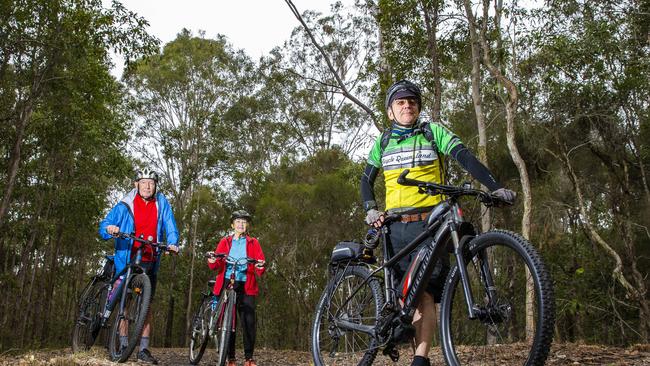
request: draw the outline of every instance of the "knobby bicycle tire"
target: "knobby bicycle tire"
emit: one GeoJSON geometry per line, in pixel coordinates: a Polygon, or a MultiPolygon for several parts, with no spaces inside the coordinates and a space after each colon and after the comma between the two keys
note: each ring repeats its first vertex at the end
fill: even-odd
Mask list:
{"type": "Polygon", "coordinates": [[[209,327],[212,314],[212,297],[208,296],[203,299],[199,308],[192,318],[192,325],[190,330],[189,361],[193,366],[199,363],[203,355],[210,338],[209,331],[210,331],[209,327]]]}
{"type": "MultiPolygon", "coordinates": [[[[112,361],[121,362],[125,362],[131,355],[141,337],[142,331],[148,314],[151,297],[151,286],[149,277],[145,274],[136,274],[129,281],[124,308],[124,314],[116,314],[109,343],[109,352],[112,361]],[[126,347],[122,348],[120,342],[120,324],[125,327],[128,339],[128,343],[126,347]]],[[[123,295],[120,293],[115,296],[123,295]]]]}
{"type": "Polygon", "coordinates": [[[380,310],[384,303],[381,282],[375,277],[370,278],[352,298],[346,304],[346,300],[358,285],[362,283],[371,275],[367,268],[359,266],[350,266],[337,272],[328,283],[318,303],[312,327],[311,340],[312,358],[316,366],[336,365],[371,365],[375,359],[379,345],[375,337],[363,332],[342,329],[336,325],[337,319],[374,328],[380,315],[380,310]]]}
{"type": "Polygon", "coordinates": [[[103,310],[106,299],[107,291],[107,283],[103,281],[93,279],[93,281],[87,286],[82,295],[79,304],[77,316],[73,330],[72,341],[72,349],[75,353],[87,350],[93,345],[101,329],[101,314],[103,310]]]}
{"type": "Polygon", "coordinates": [[[234,290],[230,289],[226,289],[222,295],[219,304],[217,316],[215,344],[217,353],[217,366],[225,366],[228,354],[230,342],[232,341],[233,324],[236,298],[236,294],[234,290]]]}
{"type": "Polygon", "coordinates": [[[508,231],[495,230],[479,235],[470,241],[467,248],[466,267],[475,304],[483,311],[477,319],[469,319],[462,282],[457,264],[453,266],[446,280],[441,305],[441,324],[440,333],[444,357],[448,365],[475,364],[498,364],[543,365],[548,355],[553,336],[554,316],[554,298],[551,278],[540,256],[530,243],[519,235],[508,231]],[[494,298],[488,300],[488,287],[484,284],[487,271],[494,285],[489,287],[494,298]],[[510,357],[507,361],[501,357],[510,357]]]}

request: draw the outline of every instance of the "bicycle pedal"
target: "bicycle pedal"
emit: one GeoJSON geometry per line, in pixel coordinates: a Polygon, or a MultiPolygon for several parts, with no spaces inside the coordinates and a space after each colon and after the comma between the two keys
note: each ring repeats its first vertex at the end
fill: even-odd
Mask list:
{"type": "Polygon", "coordinates": [[[383,355],[388,356],[391,360],[393,362],[397,362],[399,359],[399,351],[393,346],[388,346],[382,351],[383,355]]]}

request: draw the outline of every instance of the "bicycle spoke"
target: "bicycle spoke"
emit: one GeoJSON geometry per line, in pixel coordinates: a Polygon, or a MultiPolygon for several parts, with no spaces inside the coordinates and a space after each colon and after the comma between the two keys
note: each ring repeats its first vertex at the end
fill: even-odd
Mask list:
{"type": "Polygon", "coordinates": [[[366,283],[355,293],[358,286],[364,282],[367,270],[359,268],[348,270],[348,274],[342,277],[335,288],[328,286],[330,292],[323,295],[320,302],[318,314],[314,324],[312,349],[314,357],[319,365],[367,365],[371,363],[377,351],[377,344],[375,338],[370,334],[353,329],[356,324],[373,329],[378,315],[378,310],[383,301],[381,297],[380,284],[375,280],[366,283]],[[350,297],[354,292],[354,296],[350,297]]]}

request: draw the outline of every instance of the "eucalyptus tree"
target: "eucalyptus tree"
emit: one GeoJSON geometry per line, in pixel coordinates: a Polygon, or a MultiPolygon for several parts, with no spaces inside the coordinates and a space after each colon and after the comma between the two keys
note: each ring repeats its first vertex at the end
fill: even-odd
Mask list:
{"type": "MultiPolygon", "coordinates": [[[[137,61],[125,74],[124,80],[132,95],[135,124],[134,140],[131,145],[135,153],[164,173],[163,188],[171,192],[171,200],[179,225],[182,240],[189,244],[190,261],[189,270],[193,274],[195,253],[193,245],[200,233],[193,231],[201,203],[193,198],[197,185],[228,181],[221,176],[229,170],[229,163],[238,146],[247,142],[240,140],[238,124],[229,121],[224,117],[231,106],[254,90],[255,84],[250,81],[254,69],[251,60],[241,51],[237,51],[220,35],[210,40],[202,33],[195,37],[185,28],[157,54],[137,61]]],[[[171,267],[172,282],[168,303],[165,344],[170,346],[173,332],[176,277],[175,272],[176,260],[171,267]]],[[[184,289],[188,294],[179,296],[186,300],[186,310],[191,305],[192,279],[184,289]]]]}
{"type": "Polygon", "coordinates": [[[295,28],[284,48],[274,50],[268,64],[269,73],[276,79],[280,78],[286,81],[278,86],[284,88],[284,93],[280,93],[275,101],[301,155],[312,157],[317,151],[339,145],[347,154],[353,154],[362,146],[366,147],[368,142],[367,135],[372,123],[379,127],[376,114],[368,101],[374,100],[374,87],[366,72],[369,63],[375,58],[376,49],[372,25],[365,14],[343,7],[341,3],[333,4],[331,14],[323,15],[309,11],[301,14],[291,1],[286,2],[302,26],[295,28]]]}
{"type": "MultiPolygon", "coordinates": [[[[525,40],[536,48],[525,65],[533,83],[526,83],[526,91],[534,98],[529,111],[543,133],[552,138],[546,149],[548,156],[555,156],[561,164],[556,173],[567,180],[556,197],[564,206],[566,221],[573,217],[585,234],[583,246],[599,248],[604,257],[600,260],[593,259],[591,250],[572,257],[572,262],[582,269],[581,276],[600,274],[603,278],[597,286],[611,294],[615,301],[605,301],[599,295],[590,299],[579,297],[580,291],[569,285],[562,288],[568,301],[595,301],[607,311],[600,312],[618,326],[625,343],[634,340],[647,341],[650,328],[648,323],[647,256],[647,245],[650,241],[647,229],[650,224],[648,213],[648,139],[643,137],[648,125],[650,90],[646,81],[650,76],[650,52],[646,11],[641,3],[630,1],[617,2],[600,1],[596,2],[559,2],[539,11],[535,19],[539,24],[538,31],[525,40]],[[636,320],[629,317],[630,305],[637,310],[636,320]]],[[[594,322],[583,307],[574,311],[585,334],[593,330],[594,322]]],[[[576,236],[576,232],[566,231],[567,235],[576,236]]]]}
{"type": "Polygon", "coordinates": [[[0,224],[2,224],[9,209],[16,180],[24,154],[21,149],[27,139],[26,130],[44,93],[57,82],[56,73],[83,56],[90,55],[101,60],[107,66],[109,62],[108,51],[112,48],[121,53],[129,60],[149,51],[155,44],[155,40],[144,33],[146,22],[127,10],[118,2],[114,2],[110,8],[103,10],[101,1],[61,0],[54,1],[28,0],[24,1],[4,1],[0,6],[0,16],[3,20],[0,24],[0,101],[0,120],[13,127],[5,137],[10,148],[3,152],[9,157],[2,162],[3,194],[0,204],[0,224]]]}
{"type": "Polygon", "coordinates": [[[106,204],[107,192],[130,167],[123,151],[126,142],[123,90],[109,73],[111,49],[124,54],[127,60],[147,54],[157,42],[145,32],[146,22],[116,2],[104,9],[100,1],[5,1],[0,6],[0,101],[0,118],[2,122],[2,173],[3,198],[0,210],[0,264],[0,287],[6,295],[0,302],[1,316],[0,348],[67,343],[78,287],[95,261],[99,247],[95,246],[96,222],[106,204]]]}
{"type": "Polygon", "coordinates": [[[260,343],[273,348],[308,349],[314,306],[327,280],[328,263],[332,248],[339,241],[347,239],[360,239],[363,234],[361,223],[364,213],[358,202],[359,181],[358,174],[361,166],[351,160],[338,148],[321,150],[307,159],[297,162],[286,160],[273,168],[270,176],[259,190],[260,194],[255,206],[253,227],[267,258],[268,268],[262,282],[262,288],[258,303],[258,338],[260,343]]]}

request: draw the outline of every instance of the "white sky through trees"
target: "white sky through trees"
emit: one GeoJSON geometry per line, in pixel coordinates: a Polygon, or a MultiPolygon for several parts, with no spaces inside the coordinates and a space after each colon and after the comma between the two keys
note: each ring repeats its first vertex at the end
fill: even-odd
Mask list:
{"type": "MultiPolygon", "coordinates": [[[[276,46],[281,46],[285,40],[289,39],[292,30],[300,25],[286,4],[284,0],[239,0],[235,1],[215,0],[185,0],[181,1],[163,0],[122,0],[121,3],[128,9],[145,18],[149,23],[148,32],[161,40],[163,44],[172,41],[183,28],[189,29],[195,35],[204,30],[206,38],[214,38],[218,34],[224,35],[235,49],[243,49],[253,60],[257,60],[276,46]]],[[[329,14],[330,6],[336,0],[293,0],[299,11],[312,10],[329,14]]],[[[121,77],[123,60],[119,55],[113,55],[115,67],[113,73],[117,78],[121,77]]],[[[344,0],[344,5],[351,5],[353,0],[344,0]]],[[[110,6],[110,0],[103,0],[105,7],[110,6]]]]}

